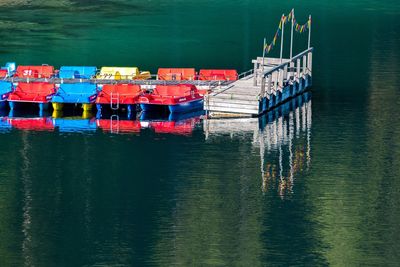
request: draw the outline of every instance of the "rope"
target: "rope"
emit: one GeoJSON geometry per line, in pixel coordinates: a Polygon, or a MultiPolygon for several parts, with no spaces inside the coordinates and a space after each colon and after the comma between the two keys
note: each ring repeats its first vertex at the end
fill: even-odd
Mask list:
{"type": "Polygon", "coordinates": [[[299,24],[295,18],[294,12],[293,8],[286,17],[284,14],[283,14],[279,23],[279,25],[273,39],[270,44],[265,44],[264,48],[266,53],[269,53],[273,48],[276,44],[277,40],[281,33],[284,24],[285,24],[290,21],[293,23],[293,26],[296,32],[300,33],[300,34],[311,28],[311,16],[310,16],[308,21],[307,22],[303,24],[299,24]]]}

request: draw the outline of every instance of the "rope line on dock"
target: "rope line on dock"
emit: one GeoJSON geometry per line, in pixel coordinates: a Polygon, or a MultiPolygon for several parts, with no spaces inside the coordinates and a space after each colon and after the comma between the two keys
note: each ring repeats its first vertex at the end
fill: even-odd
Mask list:
{"type": "Polygon", "coordinates": [[[310,15],[307,22],[303,24],[299,24],[296,19],[294,13],[294,9],[292,9],[287,16],[283,14],[279,23],[279,25],[273,39],[270,44],[265,43],[264,48],[265,52],[268,53],[271,51],[276,44],[278,38],[281,34],[283,27],[287,22],[291,21],[295,31],[301,34],[302,33],[310,29],[312,20],[310,15]]]}

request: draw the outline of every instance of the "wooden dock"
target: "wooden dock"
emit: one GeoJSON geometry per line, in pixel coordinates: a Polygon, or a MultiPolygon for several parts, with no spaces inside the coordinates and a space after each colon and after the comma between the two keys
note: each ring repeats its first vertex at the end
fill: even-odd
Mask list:
{"type": "Polygon", "coordinates": [[[278,106],[292,98],[305,92],[312,85],[312,56],[313,48],[309,48],[291,59],[264,58],[260,57],[252,61],[254,68],[247,72],[247,75],[233,83],[226,86],[221,86],[216,88],[209,94],[205,96],[204,108],[210,117],[248,116],[258,116],[278,106]]]}

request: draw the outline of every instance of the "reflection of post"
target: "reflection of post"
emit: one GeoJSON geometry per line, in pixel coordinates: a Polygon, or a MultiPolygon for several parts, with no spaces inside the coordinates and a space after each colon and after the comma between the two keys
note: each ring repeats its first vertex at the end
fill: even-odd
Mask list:
{"type": "Polygon", "coordinates": [[[305,132],[306,132],[306,114],[307,116],[306,110],[306,106],[304,103],[301,107],[302,127],[302,131],[305,132]]]}
{"type": "Polygon", "coordinates": [[[32,219],[31,215],[32,203],[32,182],[29,175],[30,163],[28,156],[29,152],[28,151],[30,147],[28,140],[28,133],[23,131],[22,136],[22,144],[21,155],[22,161],[21,176],[22,180],[24,197],[23,200],[23,219],[22,230],[24,237],[22,245],[22,250],[26,266],[33,266],[33,260],[30,252],[30,248],[32,245],[31,227],[32,219]]]}
{"type": "Polygon", "coordinates": [[[292,145],[294,127],[293,124],[293,112],[290,112],[289,115],[289,151],[290,155],[289,159],[290,171],[290,180],[292,184],[293,182],[293,171],[294,173],[293,166],[293,153],[292,149],[293,143],[292,145]]]}
{"type": "Polygon", "coordinates": [[[306,154],[307,160],[307,169],[309,169],[311,161],[311,154],[310,156],[311,146],[310,140],[311,138],[311,130],[312,118],[312,114],[311,101],[309,101],[304,105],[306,106],[307,118],[307,150],[306,154]]]}
{"type": "Polygon", "coordinates": [[[298,106],[295,110],[295,114],[296,130],[296,138],[299,138],[300,132],[300,109],[298,106]]]}
{"type": "Polygon", "coordinates": [[[282,183],[283,181],[283,161],[282,148],[283,130],[282,132],[283,125],[282,121],[283,119],[281,116],[278,120],[278,128],[277,135],[278,133],[279,151],[279,177],[281,181],[282,183]]]}
{"type": "Polygon", "coordinates": [[[260,154],[261,166],[262,184],[262,191],[265,192],[266,187],[267,183],[264,168],[265,148],[265,142],[263,134],[261,130],[259,130],[258,135],[259,142],[260,146],[260,154]]]}

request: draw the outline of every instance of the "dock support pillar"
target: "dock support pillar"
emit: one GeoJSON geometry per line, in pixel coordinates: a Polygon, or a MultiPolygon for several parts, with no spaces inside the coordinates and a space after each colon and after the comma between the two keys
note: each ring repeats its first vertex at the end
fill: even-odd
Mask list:
{"type": "Polygon", "coordinates": [[[47,103],[39,103],[38,106],[39,104],[39,108],[40,112],[42,112],[48,109],[49,104],[47,103]]]}
{"type": "Polygon", "coordinates": [[[131,104],[127,105],[127,117],[130,118],[131,118],[132,114],[133,107],[132,106],[134,105],[129,105],[131,104]]]}
{"type": "Polygon", "coordinates": [[[86,111],[91,111],[93,108],[93,104],[91,103],[83,103],[82,106],[83,110],[86,111]]]}
{"type": "Polygon", "coordinates": [[[12,111],[15,107],[15,103],[14,102],[10,102],[9,100],[8,105],[9,103],[9,107],[12,111]]]}
{"type": "Polygon", "coordinates": [[[52,106],[55,111],[61,111],[63,108],[63,103],[54,103],[53,101],[52,106]]]}

